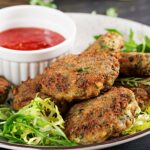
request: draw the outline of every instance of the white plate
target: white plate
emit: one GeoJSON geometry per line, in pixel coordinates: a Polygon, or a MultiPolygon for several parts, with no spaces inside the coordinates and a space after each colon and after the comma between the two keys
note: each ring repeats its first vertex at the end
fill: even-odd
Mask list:
{"type": "MultiPolygon", "coordinates": [[[[118,18],[114,18],[106,16],[100,15],[96,15],[77,13],[69,13],[69,15],[73,18],[76,23],[77,27],[77,37],[73,50],[70,52],[75,54],[79,53],[85,49],[89,44],[93,42],[93,36],[97,34],[101,34],[104,33],[106,28],[115,28],[122,32],[123,32],[126,37],[130,29],[133,29],[137,41],[142,41],[143,35],[150,35],[150,27],[149,27],[145,25],[128,20],[118,18]]],[[[47,150],[62,149],[81,150],[85,150],[100,149],[111,147],[113,146],[122,144],[127,142],[132,141],[147,135],[150,134],[150,129],[143,131],[136,134],[119,138],[112,140],[107,141],[100,144],[96,144],[83,146],[71,147],[62,147],[58,148],[44,147],[35,147],[26,145],[16,144],[12,144],[5,142],[1,142],[0,140],[0,147],[3,148],[13,149],[20,150],[24,150],[43,149],[47,150]]]]}
{"type": "Polygon", "coordinates": [[[117,18],[101,15],[95,15],[83,13],[69,13],[69,14],[73,19],[76,23],[77,27],[77,36],[76,40],[72,53],[78,53],[86,49],[88,45],[94,41],[93,36],[97,34],[100,34],[105,33],[107,28],[113,28],[117,29],[125,35],[126,38],[131,28],[134,31],[135,35],[135,39],[137,42],[142,41],[144,35],[150,35],[150,27],[146,25],[129,20],[125,19],[117,18]]]}

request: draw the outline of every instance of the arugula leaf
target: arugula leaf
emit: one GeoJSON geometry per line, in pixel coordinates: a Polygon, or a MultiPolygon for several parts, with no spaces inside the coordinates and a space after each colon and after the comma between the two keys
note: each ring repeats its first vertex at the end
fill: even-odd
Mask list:
{"type": "Polygon", "coordinates": [[[150,38],[147,36],[145,36],[146,45],[149,49],[150,47],[150,38]]]}
{"type": "Polygon", "coordinates": [[[138,45],[137,48],[137,52],[141,52],[150,53],[150,39],[147,35],[146,37],[145,35],[143,43],[138,45]]]}
{"type": "Polygon", "coordinates": [[[94,35],[94,39],[96,40],[100,38],[102,35],[100,34],[96,35],[94,35]]]}
{"type": "MultiPolygon", "coordinates": [[[[117,34],[121,35],[123,34],[116,29],[111,28],[107,28],[106,31],[111,32],[117,33],[117,34]]],[[[99,39],[102,35],[100,34],[95,35],[93,36],[95,40],[99,39]]]]}
{"type": "Polygon", "coordinates": [[[122,35],[122,33],[116,29],[111,28],[107,28],[106,31],[111,32],[118,33],[116,34],[122,35]]]}
{"type": "Polygon", "coordinates": [[[123,51],[124,52],[135,52],[137,47],[137,44],[134,39],[134,33],[132,29],[130,29],[129,38],[125,43],[125,47],[123,51]]]}
{"type": "MultiPolygon", "coordinates": [[[[123,50],[123,52],[137,52],[150,53],[150,38],[147,36],[145,36],[143,42],[139,44],[134,40],[134,33],[132,29],[130,29],[129,36],[128,40],[126,41],[125,42],[125,46],[123,50]]],[[[114,32],[119,34],[121,35],[123,34],[116,29],[106,29],[106,31],[110,32],[114,32]]]]}
{"type": "Polygon", "coordinates": [[[147,36],[144,37],[143,43],[139,44],[135,42],[134,38],[134,34],[132,30],[130,30],[129,38],[125,43],[125,47],[123,51],[124,52],[138,52],[149,53],[150,51],[150,38],[147,36]]]}
{"type": "Polygon", "coordinates": [[[37,5],[44,6],[52,8],[57,8],[57,5],[52,1],[54,0],[30,0],[30,4],[33,5],[37,5]]]}
{"type": "Polygon", "coordinates": [[[112,7],[110,9],[109,7],[106,11],[106,14],[107,16],[116,17],[118,16],[117,9],[112,7]]]}

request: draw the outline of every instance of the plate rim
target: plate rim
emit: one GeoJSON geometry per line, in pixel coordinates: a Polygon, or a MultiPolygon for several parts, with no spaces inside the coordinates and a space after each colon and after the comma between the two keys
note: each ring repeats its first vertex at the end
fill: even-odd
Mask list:
{"type": "Polygon", "coordinates": [[[96,147],[100,149],[101,148],[107,148],[109,145],[114,144],[110,147],[117,145],[118,145],[118,141],[120,145],[121,144],[122,144],[127,141],[128,142],[132,141],[145,136],[150,134],[150,129],[145,129],[147,130],[144,130],[134,134],[120,137],[112,139],[112,140],[105,141],[101,143],[90,144],[86,145],[72,146],[62,146],[58,147],[50,146],[35,146],[24,144],[11,143],[3,141],[0,141],[0,145],[2,144],[4,145],[13,146],[27,148],[38,149],[42,149],[44,148],[46,150],[55,150],[68,149],[72,150],[76,149],[75,150],[83,148],[82,149],[92,148],[96,148],[96,147]],[[102,147],[99,147],[100,146],[102,147]]]}

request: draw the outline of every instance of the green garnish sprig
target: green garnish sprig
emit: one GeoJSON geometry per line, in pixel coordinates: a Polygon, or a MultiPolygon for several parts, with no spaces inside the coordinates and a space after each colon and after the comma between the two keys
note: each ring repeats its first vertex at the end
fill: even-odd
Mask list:
{"type": "Polygon", "coordinates": [[[44,6],[52,8],[57,8],[57,6],[53,1],[55,0],[30,0],[30,4],[33,5],[37,5],[44,6]]]}
{"type": "MultiPolygon", "coordinates": [[[[125,45],[123,51],[124,52],[136,52],[149,53],[150,51],[150,39],[149,37],[145,35],[142,43],[138,44],[134,39],[134,33],[132,29],[130,29],[129,34],[128,40],[125,41],[125,45]]],[[[122,36],[122,33],[116,29],[105,29],[109,32],[115,32],[119,34],[119,32],[122,36]]]]}
{"type": "Polygon", "coordinates": [[[127,85],[132,87],[137,86],[140,84],[147,86],[150,86],[150,81],[144,80],[143,78],[131,77],[129,78],[119,78],[118,77],[117,82],[119,82],[123,85],[127,85]]]}
{"type": "Polygon", "coordinates": [[[118,12],[116,8],[112,7],[111,7],[106,10],[106,14],[107,16],[116,17],[118,16],[118,12]]]}
{"type": "MultiPolygon", "coordinates": [[[[128,38],[125,42],[125,45],[122,51],[125,52],[137,52],[146,53],[150,53],[150,39],[146,34],[144,37],[143,42],[139,44],[140,43],[137,43],[134,39],[134,33],[132,29],[131,28],[129,32],[129,36],[128,38]]],[[[121,32],[116,29],[111,28],[107,28],[109,29],[106,29],[106,31],[111,32],[117,33],[121,35],[123,35],[121,32]]],[[[94,38],[96,41],[101,35],[100,33],[99,35],[95,35],[94,38]]]]}
{"type": "Polygon", "coordinates": [[[78,68],[77,71],[78,72],[88,73],[88,72],[90,68],[91,67],[80,67],[82,68],[78,68]]]}

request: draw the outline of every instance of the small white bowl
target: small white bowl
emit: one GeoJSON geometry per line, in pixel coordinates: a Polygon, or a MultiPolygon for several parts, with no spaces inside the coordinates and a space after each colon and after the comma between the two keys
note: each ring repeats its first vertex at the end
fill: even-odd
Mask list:
{"type": "Polygon", "coordinates": [[[19,6],[14,6],[1,9],[0,10],[0,31],[6,30],[7,29],[21,27],[36,27],[49,29],[57,32],[64,36],[66,40],[63,42],[53,47],[40,50],[29,51],[25,51],[11,50],[6,48],[0,47],[0,75],[4,76],[14,84],[18,84],[22,81],[24,81],[29,77],[33,78],[38,74],[43,72],[44,68],[48,66],[53,58],[55,58],[66,53],[70,50],[71,50],[75,40],[76,30],[76,26],[72,19],[62,12],[57,10],[45,7],[37,6],[25,5],[21,5],[19,6]]]}

